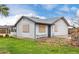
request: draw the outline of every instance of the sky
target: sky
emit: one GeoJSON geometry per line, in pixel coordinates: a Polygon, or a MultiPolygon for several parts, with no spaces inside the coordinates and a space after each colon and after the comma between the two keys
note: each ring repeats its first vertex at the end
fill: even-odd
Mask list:
{"type": "Polygon", "coordinates": [[[16,22],[20,16],[24,15],[29,16],[36,16],[41,18],[44,19],[50,18],[57,17],[61,16],[68,17],[71,19],[75,19],[74,18],[79,16],[79,4],[7,4],[7,7],[9,7],[9,16],[7,17],[6,18],[1,16],[1,20],[2,19],[0,23],[0,25],[7,25],[5,24],[11,25],[15,23],[16,23],[16,22]],[[4,23],[4,21],[5,21],[5,22],[4,23]]]}

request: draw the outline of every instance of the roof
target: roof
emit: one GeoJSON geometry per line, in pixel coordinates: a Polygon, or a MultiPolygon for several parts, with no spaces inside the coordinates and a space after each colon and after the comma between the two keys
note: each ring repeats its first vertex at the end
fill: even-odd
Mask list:
{"type": "Polygon", "coordinates": [[[15,26],[18,24],[21,19],[27,19],[32,21],[36,23],[49,24],[53,24],[61,19],[65,21],[65,22],[69,27],[69,24],[65,18],[63,17],[56,17],[49,19],[41,19],[37,17],[31,17],[23,16],[16,22],[15,26]]]}
{"type": "Polygon", "coordinates": [[[11,26],[3,25],[5,26],[0,26],[0,28],[9,28],[13,26],[11,26]]]}

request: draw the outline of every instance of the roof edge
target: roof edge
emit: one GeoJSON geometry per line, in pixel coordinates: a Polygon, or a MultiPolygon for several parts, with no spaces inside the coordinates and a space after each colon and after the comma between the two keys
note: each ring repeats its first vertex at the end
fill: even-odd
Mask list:
{"type": "Polygon", "coordinates": [[[62,17],[59,19],[63,19],[68,26],[70,26],[70,25],[66,19],[65,17],[62,17]]]}
{"type": "Polygon", "coordinates": [[[32,20],[26,16],[21,16],[17,22],[16,22],[14,26],[15,26],[24,18],[28,19],[33,22],[36,22],[32,20]]]}
{"type": "MultiPolygon", "coordinates": [[[[25,18],[35,23],[39,23],[35,21],[26,16],[21,16],[17,22],[16,22],[14,26],[16,27],[17,24],[24,18],[25,18]]],[[[59,19],[62,19],[69,27],[70,25],[66,19],[66,18],[62,16],[63,17],[61,17],[55,21],[51,24],[53,24],[57,22],[58,20],[59,22],[59,19]]],[[[42,22],[42,24],[43,24],[43,23],[42,22]]]]}

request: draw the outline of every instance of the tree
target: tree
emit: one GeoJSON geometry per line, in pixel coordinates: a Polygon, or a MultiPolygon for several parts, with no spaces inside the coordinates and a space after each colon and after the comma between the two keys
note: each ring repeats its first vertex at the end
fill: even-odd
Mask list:
{"type": "Polygon", "coordinates": [[[8,13],[9,9],[6,5],[2,4],[0,6],[0,14],[6,16],[10,15],[9,14],[9,11],[8,13]]]}

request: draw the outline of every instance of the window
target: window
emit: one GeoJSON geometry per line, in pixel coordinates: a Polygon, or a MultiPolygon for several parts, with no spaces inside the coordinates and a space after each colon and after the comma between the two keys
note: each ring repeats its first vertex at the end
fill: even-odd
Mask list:
{"type": "Polygon", "coordinates": [[[6,28],[0,28],[0,32],[1,34],[5,34],[7,30],[6,28]]]}
{"type": "Polygon", "coordinates": [[[45,30],[46,26],[44,25],[39,25],[39,32],[45,32],[45,30]]]}
{"type": "Polygon", "coordinates": [[[14,32],[16,32],[16,28],[12,27],[14,28],[10,28],[9,31],[14,32]]]}
{"type": "Polygon", "coordinates": [[[54,31],[57,32],[58,32],[57,25],[54,25],[54,31]]]}
{"type": "Polygon", "coordinates": [[[23,24],[23,32],[29,32],[29,24],[25,24],[24,26],[23,24]]]}

